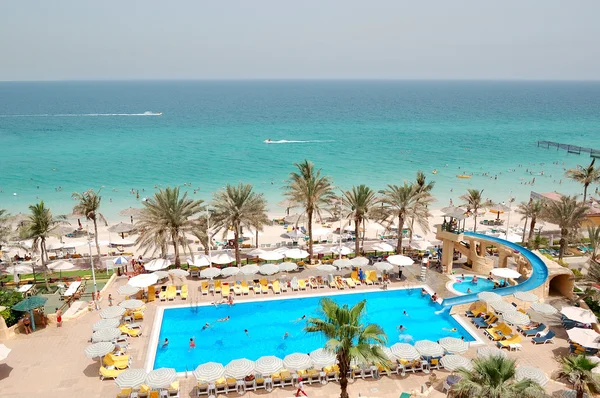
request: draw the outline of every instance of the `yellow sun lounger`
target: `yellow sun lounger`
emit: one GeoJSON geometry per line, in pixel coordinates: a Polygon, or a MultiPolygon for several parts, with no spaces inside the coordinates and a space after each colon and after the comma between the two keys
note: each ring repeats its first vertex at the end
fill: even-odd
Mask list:
{"type": "Polygon", "coordinates": [[[259,281],[260,285],[260,289],[262,294],[268,294],[269,291],[268,287],[268,283],[266,279],[262,279],[259,281]]]}
{"type": "Polygon", "coordinates": [[[281,292],[280,284],[278,280],[274,280],[272,286],[273,292],[276,294],[280,294],[281,292]]]}
{"type": "Polygon", "coordinates": [[[180,296],[182,300],[187,300],[188,294],[188,286],[187,284],[183,284],[181,289],[180,296]]]}
{"type": "Polygon", "coordinates": [[[299,279],[298,282],[298,286],[300,290],[306,290],[306,283],[304,279],[299,279]]]}
{"type": "Polygon", "coordinates": [[[347,285],[351,288],[355,288],[356,286],[356,285],[352,278],[345,278],[345,281],[347,285]]]}
{"type": "Polygon", "coordinates": [[[162,301],[166,301],[166,291],[160,291],[159,294],[159,300],[162,301]]]}
{"type": "Polygon", "coordinates": [[[148,287],[148,291],[147,302],[149,302],[154,301],[156,297],[155,296],[155,286],[152,285],[148,287]]]}
{"type": "Polygon", "coordinates": [[[129,398],[131,393],[132,393],[132,388],[124,388],[117,394],[116,398],[129,398]]]}
{"type": "Polygon", "coordinates": [[[138,337],[142,335],[142,331],[139,329],[131,329],[124,325],[119,326],[119,328],[123,334],[125,334],[131,337],[138,337]]]}
{"type": "Polygon", "coordinates": [[[239,282],[236,282],[232,287],[232,289],[235,295],[238,296],[242,294],[242,290],[241,285],[239,282]]]}
{"type": "Polygon", "coordinates": [[[343,278],[340,276],[336,276],[335,279],[336,287],[341,290],[345,289],[345,284],[344,286],[343,278]]]}
{"type": "Polygon", "coordinates": [[[373,270],[371,271],[367,271],[367,276],[368,274],[367,280],[367,284],[369,285],[378,284],[379,282],[378,278],[377,277],[377,272],[373,270]]]}
{"type": "Polygon", "coordinates": [[[515,334],[514,336],[508,339],[499,341],[497,342],[497,346],[500,348],[510,348],[509,346],[512,344],[517,344],[521,342],[522,338],[519,334],[515,334]]]}
{"type": "Polygon", "coordinates": [[[109,353],[109,354],[105,355],[103,359],[103,363],[106,367],[111,366],[118,369],[124,369],[128,367],[129,367],[130,360],[130,356],[128,355],[123,355],[119,356],[113,355],[109,353]]]}
{"type": "Polygon", "coordinates": [[[167,287],[166,293],[166,297],[168,301],[171,301],[175,299],[177,293],[176,291],[176,287],[173,285],[171,285],[167,287]]]}
{"type": "Polygon", "coordinates": [[[205,281],[201,282],[201,288],[200,286],[201,294],[204,295],[208,295],[209,289],[209,285],[208,281],[205,281]]]}
{"type": "Polygon", "coordinates": [[[245,295],[249,295],[249,287],[247,282],[246,281],[242,281],[241,286],[242,294],[245,295]]]}
{"type": "Polygon", "coordinates": [[[103,366],[101,366],[99,372],[99,374],[100,380],[109,379],[115,379],[118,375],[124,371],[124,368],[123,370],[115,369],[108,369],[103,366]]]}
{"type": "Polygon", "coordinates": [[[221,293],[222,289],[222,285],[221,280],[216,280],[214,284],[214,292],[217,293],[221,293]]]}
{"type": "Polygon", "coordinates": [[[355,284],[356,285],[361,285],[361,282],[359,278],[358,277],[358,271],[352,271],[351,276],[352,277],[350,277],[355,284]]]}
{"type": "Polygon", "coordinates": [[[225,283],[223,283],[222,286],[222,297],[227,298],[229,296],[230,292],[230,288],[229,284],[225,283]]]}

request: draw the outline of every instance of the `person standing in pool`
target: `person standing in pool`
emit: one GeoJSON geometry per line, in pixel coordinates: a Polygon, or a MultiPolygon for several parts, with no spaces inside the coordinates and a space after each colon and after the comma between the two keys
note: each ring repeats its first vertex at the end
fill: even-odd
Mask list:
{"type": "Polygon", "coordinates": [[[247,329],[245,329],[244,332],[245,333],[247,337],[249,337],[249,333],[247,329]]]}
{"type": "Polygon", "coordinates": [[[190,337],[189,348],[188,353],[191,349],[195,349],[196,347],[195,341],[193,337],[191,339],[190,337]]]}
{"type": "Polygon", "coordinates": [[[167,347],[169,343],[168,338],[165,338],[164,342],[163,343],[161,348],[167,348],[167,347]]]}

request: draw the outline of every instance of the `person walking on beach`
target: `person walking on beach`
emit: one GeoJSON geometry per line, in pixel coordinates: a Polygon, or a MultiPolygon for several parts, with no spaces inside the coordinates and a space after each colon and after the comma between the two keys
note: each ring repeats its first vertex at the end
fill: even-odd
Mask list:
{"type": "Polygon", "coordinates": [[[57,327],[62,327],[62,311],[58,308],[56,308],[56,312],[57,327]]]}
{"type": "Polygon", "coordinates": [[[307,395],[303,388],[304,386],[302,377],[299,377],[298,380],[298,384],[297,386],[298,388],[295,396],[297,397],[301,396],[300,395],[301,392],[304,396],[308,396],[307,395]]]}
{"type": "Polygon", "coordinates": [[[113,306],[113,299],[111,294],[109,294],[108,298],[109,306],[113,306]]]}

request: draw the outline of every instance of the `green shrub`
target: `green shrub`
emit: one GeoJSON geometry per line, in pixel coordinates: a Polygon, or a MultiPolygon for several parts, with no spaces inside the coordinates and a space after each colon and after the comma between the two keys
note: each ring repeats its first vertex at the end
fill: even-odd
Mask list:
{"type": "Polygon", "coordinates": [[[600,316],[600,304],[596,299],[595,301],[592,297],[588,297],[584,299],[584,301],[588,306],[592,312],[598,316],[600,316]]]}
{"type": "MultiPolygon", "coordinates": [[[[0,290],[0,306],[11,307],[19,302],[23,300],[22,294],[18,292],[10,290],[0,290]]],[[[9,327],[17,323],[21,314],[21,312],[14,311],[8,308],[3,311],[0,314],[5,320],[8,327],[9,327]]]]}
{"type": "Polygon", "coordinates": [[[581,272],[577,269],[573,269],[571,270],[574,275],[576,279],[581,279],[583,276],[581,272]]]}
{"type": "Polygon", "coordinates": [[[573,291],[576,293],[582,293],[583,291],[577,287],[574,287],[573,291]]]}

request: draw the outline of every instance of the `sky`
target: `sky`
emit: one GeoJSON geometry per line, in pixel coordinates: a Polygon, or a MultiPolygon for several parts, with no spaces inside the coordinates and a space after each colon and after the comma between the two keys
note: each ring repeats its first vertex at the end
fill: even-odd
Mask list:
{"type": "Polygon", "coordinates": [[[170,1],[105,0],[97,2],[76,0],[0,0],[0,81],[41,80],[198,79],[525,79],[548,80],[600,80],[599,22],[600,0],[565,0],[450,0],[413,1],[395,0],[318,0],[289,1],[273,0],[227,1],[184,0],[170,1]]]}

